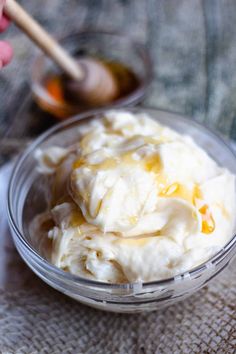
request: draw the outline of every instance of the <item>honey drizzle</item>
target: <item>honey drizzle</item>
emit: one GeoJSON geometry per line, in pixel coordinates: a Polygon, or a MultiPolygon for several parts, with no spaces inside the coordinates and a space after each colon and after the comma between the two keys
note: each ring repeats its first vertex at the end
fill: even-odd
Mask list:
{"type": "MultiPolygon", "coordinates": [[[[198,210],[201,215],[202,221],[202,227],[201,232],[205,234],[209,234],[213,232],[215,228],[215,222],[208,205],[204,203],[204,200],[202,194],[198,185],[196,184],[192,190],[183,185],[177,182],[168,185],[168,180],[162,173],[162,165],[160,157],[158,154],[151,155],[146,157],[143,161],[137,161],[132,158],[133,151],[124,153],[121,157],[114,157],[105,159],[104,161],[98,164],[87,164],[83,157],[75,161],[73,165],[73,169],[76,169],[86,164],[90,168],[96,170],[103,169],[103,170],[115,168],[120,163],[130,164],[132,163],[142,165],[147,172],[151,172],[156,175],[157,183],[160,197],[165,197],[180,198],[189,202],[195,206],[198,210]]],[[[131,219],[134,224],[136,223],[136,219],[131,219]]],[[[100,208],[101,204],[98,207],[98,213],[100,208]]]]}
{"type": "Polygon", "coordinates": [[[178,183],[173,183],[165,188],[160,192],[159,196],[164,197],[178,197],[182,199],[186,200],[192,203],[198,210],[201,215],[202,221],[202,227],[201,232],[205,234],[209,234],[213,232],[215,229],[215,222],[209,207],[208,205],[204,203],[204,200],[201,192],[199,186],[195,185],[193,191],[189,191],[186,187],[178,183]]]}
{"type": "Polygon", "coordinates": [[[74,210],[72,210],[71,215],[70,222],[70,226],[73,227],[78,227],[84,223],[85,223],[85,220],[83,216],[81,211],[78,209],[74,210]]]}
{"type": "Polygon", "coordinates": [[[204,203],[204,200],[201,192],[199,187],[196,185],[193,192],[193,203],[197,208],[202,218],[202,228],[201,232],[207,234],[208,234],[212,233],[215,229],[215,222],[209,207],[208,205],[204,203]],[[204,204],[200,206],[198,204],[204,204]]]}

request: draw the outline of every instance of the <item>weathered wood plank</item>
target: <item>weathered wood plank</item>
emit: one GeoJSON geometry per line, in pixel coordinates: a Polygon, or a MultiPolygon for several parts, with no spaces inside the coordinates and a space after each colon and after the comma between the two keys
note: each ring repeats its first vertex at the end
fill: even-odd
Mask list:
{"type": "Polygon", "coordinates": [[[205,41],[201,1],[178,1],[170,0],[157,2],[154,0],[148,1],[150,21],[149,43],[154,60],[155,66],[155,80],[153,85],[153,89],[147,102],[152,105],[166,109],[180,112],[194,117],[202,121],[205,113],[205,89],[206,85],[205,68],[205,41]]]}
{"type": "Polygon", "coordinates": [[[234,126],[236,107],[235,95],[236,93],[236,75],[235,71],[236,63],[236,51],[235,47],[236,29],[235,25],[236,21],[236,2],[233,0],[217,0],[215,1],[207,0],[203,2],[205,21],[207,44],[206,58],[208,83],[207,86],[207,103],[206,122],[228,136],[235,136],[234,126]]]}

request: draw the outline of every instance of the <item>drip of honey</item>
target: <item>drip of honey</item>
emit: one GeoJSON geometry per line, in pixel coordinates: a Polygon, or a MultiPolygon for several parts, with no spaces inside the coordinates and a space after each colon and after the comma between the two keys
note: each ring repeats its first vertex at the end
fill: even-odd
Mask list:
{"type": "Polygon", "coordinates": [[[80,158],[74,162],[73,165],[73,169],[76,169],[82,166],[87,165],[85,166],[93,170],[108,170],[116,167],[118,163],[117,159],[113,158],[108,158],[103,161],[103,162],[96,164],[90,164],[83,159],[84,158],[80,158]]]}
{"type": "Polygon", "coordinates": [[[78,209],[74,210],[73,210],[71,214],[70,225],[72,227],[78,227],[84,223],[85,221],[84,216],[83,218],[82,212],[78,209]]]}
{"type": "Polygon", "coordinates": [[[204,202],[202,194],[198,186],[196,185],[193,192],[193,203],[197,208],[202,218],[202,233],[209,234],[213,232],[215,228],[215,222],[210,210],[209,206],[204,202]]]}
{"type": "Polygon", "coordinates": [[[178,183],[173,183],[165,188],[164,187],[159,195],[159,196],[166,197],[177,197],[186,200],[194,205],[198,210],[201,215],[202,219],[202,233],[209,234],[213,232],[215,228],[215,222],[210,210],[209,206],[204,202],[203,197],[199,188],[196,184],[192,192],[184,186],[178,183]]]}
{"type": "MultiPolygon", "coordinates": [[[[81,102],[76,101],[71,97],[66,88],[66,79],[63,73],[56,74],[48,73],[44,79],[42,83],[50,98],[52,102],[47,102],[41,98],[36,97],[37,102],[42,109],[50,113],[59,118],[66,118],[74,114],[82,112],[97,107],[97,105],[92,105],[88,106],[81,102]]],[[[101,59],[102,63],[107,67],[113,76],[117,84],[118,90],[118,94],[114,101],[110,102],[112,103],[130,94],[137,89],[140,85],[140,81],[136,74],[127,66],[122,63],[114,61],[110,61],[105,59],[101,59]]]]}
{"type": "Polygon", "coordinates": [[[180,198],[192,203],[192,190],[179,183],[175,182],[175,183],[169,185],[161,190],[159,196],[165,197],[180,198]]]}
{"type": "Polygon", "coordinates": [[[135,164],[140,164],[140,162],[133,159],[132,157],[133,151],[130,152],[126,152],[124,153],[120,156],[107,158],[100,163],[94,164],[90,164],[84,160],[83,157],[78,158],[80,159],[75,160],[73,164],[73,168],[74,170],[80,167],[85,165],[89,168],[95,171],[100,170],[108,170],[117,167],[120,163],[128,165],[135,164]]]}
{"type": "Polygon", "coordinates": [[[145,158],[145,170],[149,172],[152,172],[157,174],[160,173],[162,165],[161,162],[160,158],[158,154],[154,154],[156,155],[152,155],[145,158]]]}
{"type": "Polygon", "coordinates": [[[73,169],[74,170],[79,168],[85,164],[87,162],[82,158],[78,158],[80,159],[75,160],[72,167],[73,169]]]}

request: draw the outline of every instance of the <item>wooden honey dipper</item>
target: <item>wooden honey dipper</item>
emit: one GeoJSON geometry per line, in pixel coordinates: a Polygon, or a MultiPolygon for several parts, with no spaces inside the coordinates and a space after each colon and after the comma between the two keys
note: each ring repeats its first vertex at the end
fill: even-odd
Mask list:
{"type": "Polygon", "coordinates": [[[78,100],[90,105],[102,105],[113,101],[119,95],[119,89],[116,80],[108,68],[100,61],[96,59],[88,57],[84,57],[83,59],[76,60],[47,32],[43,29],[41,25],[37,23],[33,17],[26,12],[15,0],[6,0],[4,7],[4,13],[55,63],[67,76],[69,80],[67,86],[73,97],[78,97],[78,100]]]}

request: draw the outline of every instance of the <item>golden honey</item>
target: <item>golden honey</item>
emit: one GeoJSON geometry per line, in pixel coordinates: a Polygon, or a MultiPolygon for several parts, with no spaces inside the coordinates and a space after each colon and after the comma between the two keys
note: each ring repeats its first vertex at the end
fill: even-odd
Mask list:
{"type": "MultiPolygon", "coordinates": [[[[45,77],[42,84],[47,93],[51,98],[54,104],[47,103],[42,99],[36,97],[38,103],[41,108],[46,111],[61,119],[66,118],[72,115],[97,107],[97,104],[91,105],[88,106],[81,102],[75,102],[68,92],[66,86],[66,79],[63,73],[54,74],[49,72],[45,77]]],[[[141,83],[139,79],[132,69],[122,63],[114,61],[110,61],[105,59],[102,59],[103,64],[107,67],[113,76],[117,84],[118,90],[117,96],[111,103],[121,99],[129,95],[139,87],[141,83]]]]}

